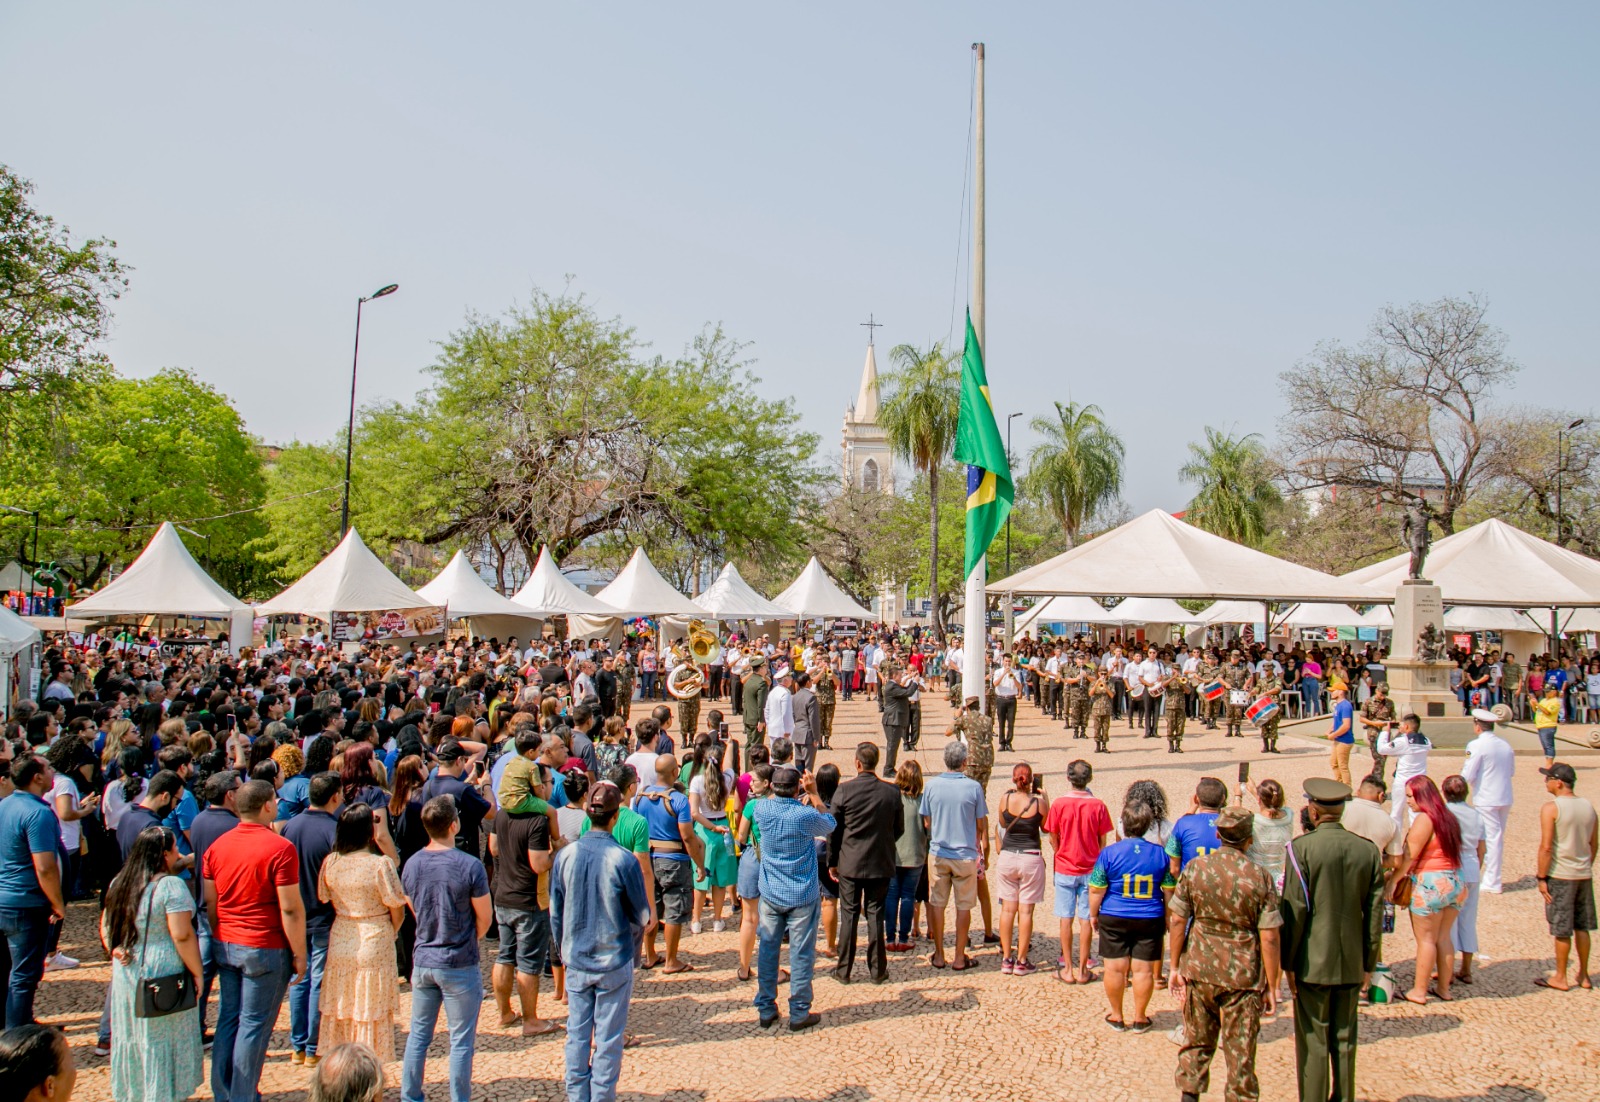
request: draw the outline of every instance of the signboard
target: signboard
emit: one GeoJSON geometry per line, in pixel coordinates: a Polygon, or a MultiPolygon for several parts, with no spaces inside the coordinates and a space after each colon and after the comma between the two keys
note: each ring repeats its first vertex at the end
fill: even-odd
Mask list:
{"type": "Polygon", "coordinates": [[[1451,636],[1452,645],[1460,650],[1469,651],[1473,650],[1473,636],[1469,633],[1456,633],[1451,636]]]}
{"type": "Polygon", "coordinates": [[[424,606],[413,608],[351,612],[334,612],[331,617],[330,640],[335,643],[343,643],[401,638],[412,638],[437,634],[443,630],[444,621],[441,608],[435,606],[424,606]]]}

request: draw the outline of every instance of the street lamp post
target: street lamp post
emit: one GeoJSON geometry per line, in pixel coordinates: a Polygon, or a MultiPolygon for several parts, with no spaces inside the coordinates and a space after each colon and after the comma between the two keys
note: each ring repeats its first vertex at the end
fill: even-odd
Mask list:
{"type": "Polygon", "coordinates": [[[32,544],[31,555],[32,563],[28,572],[29,588],[29,613],[32,614],[32,601],[35,591],[35,582],[33,574],[38,565],[38,545],[40,514],[38,510],[31,510],[9,505],[0,505],[0,510],[17,514],[32,516],[32,544]]]}
{"type": "Polygon", "coordinates": [[[1566,443],[1572,432],[1585,424],[1585,418],[1574,419],[1565,429],[1558,429],[1557,435],[1558,443],[1558,461],[1556,473],[1556,502],[1557,522],[1555,543],[1559,546],[1565,547],[1565,530],[1563,492],[1563,478],[1566,460],[1566,443]]]}
{"type": "Polygon", "coordinates": [[[353,430],[356,396],[357,368],[359,357],[359,336],[362,306],[366,302],[392,294],[398,289],[398,284],[388,284],[370,295],[358,299],[349,412],[347,427],[346,458],[341,511],[340,540],[348,533],[349,521],[353,444],[353,430]]]}
{"type": "MultiPolygon", "coordinates": [[[[1022,411],[1008,415],[1006,422],[1006,450],[1008,466],[1010,465],[1012,456],[1011,449],[1011,424],[1014,419],[1023,415],[1022,411]]],[[[1011,517],[1008,511],[1006,522],[1006,575],[1009,576],[1011,572],[1011,517]]],[[[1013,475],[1013,484],[1015,479],[1013,475]]]]}

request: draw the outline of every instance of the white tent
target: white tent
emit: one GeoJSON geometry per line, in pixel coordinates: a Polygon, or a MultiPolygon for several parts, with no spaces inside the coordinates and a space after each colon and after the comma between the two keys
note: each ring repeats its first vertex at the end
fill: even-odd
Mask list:
{"type": "Polygon", "coordinates": [[[1540,625],[1515,609],[1483,606],[1459,605],[1447,609],[1443,621],[1445,629],[1460,631],[1532,632],[1541,630],[1540,625]]]}
{"type": "Polygon", "coordinates": [[[1334,627],[1367,626],[1360,613],[1346,604],[1332,603],[1303,603],[1295,605],[1280,617],[1275,618],[1275,623],[1288,627],[1334,627]]]}
{"type": "MultiPolygon", "coordinates": [[[[1424,564],[1424,574],[1441,589],[1445,602],[1465,605],[1536,609],[1600,607],[1600,563],[1524,532],[1500,520],[1493,518],[1433,542],[1424,564]]],[[[1404,553],[1345,575],[1344,579],[1393,593],[1409,574],[1409,555],[1404,553]]]]}
{"type": "Polygon", "coordinates": [[[790,611],[790,615],[805,619],[827,619],[850,618],[871,621],[874,615],[850,597],[834,583],[814,555],[793,583],[773,599],[774,603],[790,611]]]}
{"type": "Polygon", "coordinates": [[[248,606],[218,585],[197,563],[170,521],[162,524],[143,551],[113,582],[82,600],[67,607],[66,614],[71,618],[91,619],[155,615],[230,618],[237,613],[248,612],[248,606]]]}
{"type": "Polygon", "coordinates": [[[1037,603],[1014,621],[1014,635],[1020,635],[1035,625],[1050,623],[1081,624],[1102,622],[1098,619],[1106,613],[1104,607],[1092,598],[1081,596],[1053,597],[1037,603]]]}
{"type": "Polygon", "coordinates": [[[526,582],[510,600],[533,615],[547,618],[556,615],[571,615],[604,618],[618,618],[622,612],[576,586],[563,575],[547,547],[542,547],[534,568],[526,582]]]}
{"type": "Polygon", "coordinates": [[[1200,614],[1190,613],[1170,598],[1128,597],[1109,610],[1102,612],[1099,620],[1094,622],[1122,625],[1165,624],[1198,624],[1202,622],[1200,614]]]}
{"type": "Polygon", "coordinates": [[[1393,587],[1384,592],[1267,555],[1192,526],[1161,510],[1153,510],[1045,562],[987,585],[990,593],[1226,599],[1233,598],[1284,601],[1339,601],[1363,603],[1393,601],[1393,587]]]}
{"type": "Polygon", "coordinates": [[[1261,600],[1219,600],[1198,614],[1201,621],[1207,624],[1252,624],[1265,622],[1266,610],[1261,600]]]}
{"type": "Polygon", "coordinates": [[[704,610],[674,589],[657,571],[643,549],[638,547],[620,574],[596,596],[627,618],[673,616],[705,618],[704,610]]]}
{"type": "Polygon", "coordinates": [[[42,633],[8,608],[0,605],[0,657],[6,657],[24,651],[30,646],[42,642],[42,633]]]}
{"type": "Polygon", "coordinates": [[[332,622],[335,614],[352,613],[408,612],[406,628],[388,624],[385,634],[431,636],[443,632],[445,609],[407,587],[370,551],[353,526],[335,549],[295,583],[256,609],[257,615],[305,615],[332,622]]]}
{"type": "Polygon", "coordinates": [[[733,564],[729,562],[710,586],[695,598],[694,602],[713,618],[720,620],[786,620],[795,618],[795,614],[763,597],[746,582],[733,564]]]}
{"type": "Polygon", "coordinates": [[[540,617],[494,590],[478,574],[463,551],[458,551],[437,577],[416,592],[430,604],[447,607],[449,618],[470,620],[474,633],[502,638],[516,636],[526,639],[537,632],[540,617]]]}
{"type": "Polygon", "coordinates": [[[20,687],[36,681],[41,657],[39,646],[42,640],[42,633],[9,609],[0,605],[0,718],[10,719],[14,696],[25,695],[20,687]]]}

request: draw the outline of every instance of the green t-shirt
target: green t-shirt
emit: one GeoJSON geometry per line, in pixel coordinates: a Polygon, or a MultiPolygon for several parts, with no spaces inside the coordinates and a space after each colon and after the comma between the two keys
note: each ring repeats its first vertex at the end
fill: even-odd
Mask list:
{"type": "Polygon", "coordinates": [[[745,804],[741,812],[742,817],[750,823],[749,844],[759,847],[760,839],[760,829],[753,816],[753,804],[766,797],[752,796],[745,804]]]}
{"type": "MultiPolygon", "coordinates": [[[[647,820],[632,809],[624,807],[620,809],[613,825],[612,833],[614,840],[630,851],[637,854],[647,854],[649,850],[649,828],[647,820]]],[[[580,838],[593,827],[590,818],[586,815],[581,825],[579,833],[580,838]]]]}

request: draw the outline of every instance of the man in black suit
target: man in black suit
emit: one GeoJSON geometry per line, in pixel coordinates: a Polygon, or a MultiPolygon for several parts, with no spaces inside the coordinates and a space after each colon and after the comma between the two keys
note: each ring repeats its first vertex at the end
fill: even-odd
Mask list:
{"type": "Polygon", "coordinates": [[[911,698],[917,689],[911,680],[912,672],[908,667],[898,667],[892,676],[887,677],[881,687],[883,710],[882,720],[887,745],[884,777],[891,779],[895,776],[897,758],[901,745],[908,739],[911,716],[911,698]]]}
{"type": "Polygon", "coordinates": [[[838,881],[841,917],[835,978],[849,984],[855,955],[858,922],[864,911],[867,924],[867,959],[872,982],[879,985],[887,980],[885,904],[890,879],[894,875],[896,842],[904,829],[903,803],[897,786],[876,776],[879,754],[874,742],[859,743],[855,755],[857,777],[838,786],[830,808],[837,822],[829,843],[829,866],[838,881]]]}

